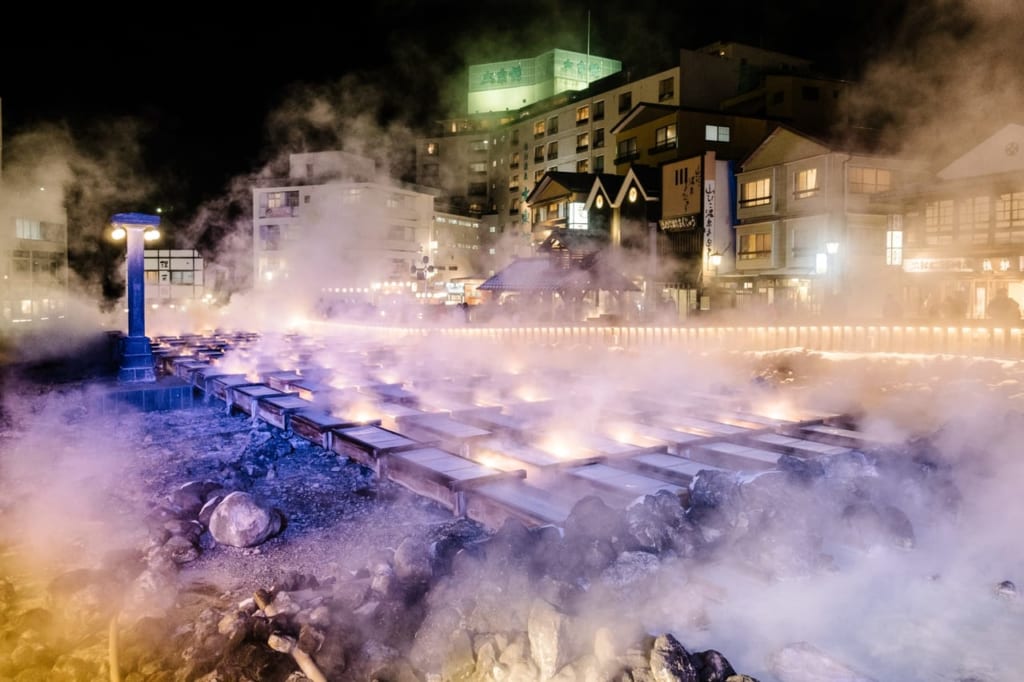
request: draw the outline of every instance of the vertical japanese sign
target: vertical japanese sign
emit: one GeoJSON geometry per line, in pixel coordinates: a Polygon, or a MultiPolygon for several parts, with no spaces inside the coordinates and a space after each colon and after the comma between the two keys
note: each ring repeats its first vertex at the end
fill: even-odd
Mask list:
{"type": "Polygon", "coordinates": [[[716,183],[714,179],[706,179],[704,183],[703,200],[703,243],[702,270],[705,288],[710,282],[710,257],[713,252],[713,232],[715,216],[715,205],[716,183]]]}

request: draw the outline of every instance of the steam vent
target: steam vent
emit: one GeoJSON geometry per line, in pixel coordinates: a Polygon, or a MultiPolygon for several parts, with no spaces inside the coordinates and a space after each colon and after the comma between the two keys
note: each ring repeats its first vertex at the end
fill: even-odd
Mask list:
{"type": "Polygon", "coordinates": [[[948,535],[976,511],[964,481],[978,477],[996,448],[958,438],[956,424],[916,418],[917,432],[901,427],[894,389],[866,391],[871,382],[920,387],[930,373],[902,365],[848,364],[803,350],[757,353],[638,352],[612,344],[523,344],[488,334],[406,333],[354,326],[321,334],[212,332],[151,338],[155,378],[185,387],[189,399],[151,409],[124,409],[125,396],[89,378],[46,383],[32,372],[10,373],[20,401],[5,412],[0,591],[0,680],[387,680],[414,682],[461,680],[626,681],[994,680],[1000,654],[1012,659],[1021,617],[1012,567],[991,564],[992,575],[968,574],[948,535]],[[915,623],[947,623],[953,610],[962,633],[977,624],[989,645],[985,652],[917,629],[915,623]],[[949,455],[950,443],[979,452],[967,475],[949,455]]]}

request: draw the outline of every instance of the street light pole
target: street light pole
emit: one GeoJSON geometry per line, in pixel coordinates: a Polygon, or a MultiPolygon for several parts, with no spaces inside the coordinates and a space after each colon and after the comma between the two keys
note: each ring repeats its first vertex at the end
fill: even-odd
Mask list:
{"type": "Polygon", "coordinates": [[[112,217],[113,235],[115,239],[127,238],[127,275],[128,335],[123,344],[122,360],[117,380],[126,383],[155,382],[155,362],[150,341],[145,332],[144,261],[144,241],[158,237],[159,216],[137,213],[120,213],[112,217]]]}

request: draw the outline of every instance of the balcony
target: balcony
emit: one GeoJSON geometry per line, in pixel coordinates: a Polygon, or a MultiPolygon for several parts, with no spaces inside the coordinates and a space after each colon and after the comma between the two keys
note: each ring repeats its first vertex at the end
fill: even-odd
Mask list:
{"type": "Polygon", "coordinates": [[[677,149],[677,140],[673,138],[673,140],[662,143],[648,149],[648,154],[653,155],[677,149]]]}
{"type": "Polygon", "coordinates": [[[284,206],[271,208],[267,207],[261,207],[260,210],[259,217],[264,218],[298,217],[299,213],[299,206],[284,206]]]}
{"type": "Polygon", "coordinates": [[[639,151],[632,151],[616,157],[613,161],[613,165],[623,165],[634,161],[640,158],[640,154],[639,151]]]}

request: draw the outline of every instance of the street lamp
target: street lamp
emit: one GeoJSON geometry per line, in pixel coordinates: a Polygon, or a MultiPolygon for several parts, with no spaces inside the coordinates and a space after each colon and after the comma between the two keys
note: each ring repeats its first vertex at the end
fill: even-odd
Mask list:
{"type": "Polygon", "coordinates": [[[116,240],[127,239],[127,273],[128,335],[124,341],[122,359],[118,377],[118,381],[128,383],[151,382],[156,380],[154,368],[155,362],[150,341],[145,334],[144,265],[144,241],[152,241],[160,236],[158,226],[160,222],[159,216],[137,213],[122,213],[113,215],[111,236],[116,240]]]}

